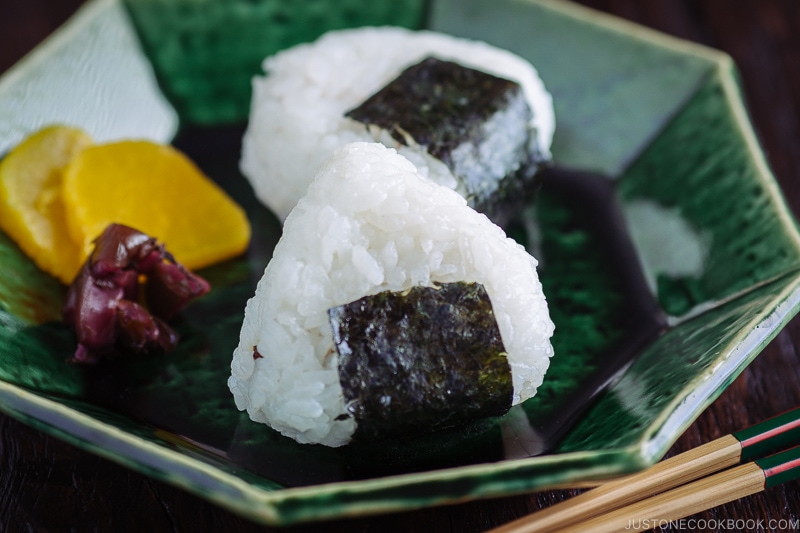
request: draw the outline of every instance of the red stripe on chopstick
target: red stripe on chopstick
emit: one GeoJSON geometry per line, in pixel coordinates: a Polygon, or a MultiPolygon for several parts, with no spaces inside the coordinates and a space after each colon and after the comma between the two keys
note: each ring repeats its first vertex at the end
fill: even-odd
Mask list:
{"type": "Polygon", "coordinates": [[[783,433],[790,430],[800,428],[800,419],[797,419],[767,431],[741,441],[743,447],[751,446],[783,433]]]}
{"type": "Polygon", "coordinates": [[[766,476],[767,477],[771,477],[788,471],[792,469],[800,467],[800,458],[798,458],[779,465],[774,466],[763,470],[766,476]]]}

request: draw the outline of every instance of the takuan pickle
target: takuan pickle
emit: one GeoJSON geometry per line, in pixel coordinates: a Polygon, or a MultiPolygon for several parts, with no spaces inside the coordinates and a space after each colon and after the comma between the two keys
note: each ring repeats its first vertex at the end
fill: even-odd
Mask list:
{"type": "Polygon", "coordinates": [[[232,258],[244,252],[250,241],[250,227],[244,210],[182,153],[170,146],[147,141],[122,141],[95,145],[89,136],[79,129],[65,126],[52,126],[32,134],[0,161],[0,226],[41,269],[69,285],[92,250],[94,241],[110,223],[118,223],[133,227],[164,242],[180,262],[193,270],[232,258]]]}
{"type": "Polygon", "coordinates": [[[82,258],[77,245],[67,231],[61,190],[63,169],[76,154],[92,144],[91,138],[80,129],[58,125],[45,128],[33,134],[18,145],[0,161],[0,227],[41,269],[67,284],[72,280],[80,267],[82,258]]]}
{"type": "Polygon", "coordinates": [[[194,270],[240,255],[247,248],[250,237],[250,226],[243,209],[183,154],[171,146],[145,141],[121,141],[88,148],[76,156],[65,169],[63,191],[67,223],[72,238],[82,246],[85,258],[91,252],[93,240],[111,223],[124,224],[157,238],[167,246],[175,257],[189,269],[194,270]]]}

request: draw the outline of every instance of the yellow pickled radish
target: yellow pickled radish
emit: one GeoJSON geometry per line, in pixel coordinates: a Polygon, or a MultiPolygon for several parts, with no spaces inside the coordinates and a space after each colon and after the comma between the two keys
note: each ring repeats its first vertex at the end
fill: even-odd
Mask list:
{"type": "Polygon", "coordinates": [[[93,240],[111,223],[123,224],[157,238],[176,259],[190,269],[201,268],[240,254],[246,249],[250,238],[250,226],[243,209],[181,152],[170,146],[144,141],[123,141],[93,146],[77,154],[64,170],[63,193],[68,228],[72,238],[82,244],[84,257],[91,253],[93,240]]]}
{"type": "Polygon", "coordinates": [[[80,267],[82,259],[79,246],[67,230],[64,206],[61,195],[63,169],[74,156],[92,144],[91,138],[81,130],[67,126],[55,125],[42,129],[28,137],[0,161],[0,227],[41,269],[66,283],[71,282],[80,267]]]}

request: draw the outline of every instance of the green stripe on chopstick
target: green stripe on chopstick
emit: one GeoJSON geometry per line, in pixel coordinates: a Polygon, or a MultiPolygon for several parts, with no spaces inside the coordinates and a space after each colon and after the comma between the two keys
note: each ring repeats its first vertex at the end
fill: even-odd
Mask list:
{"type": "Polygon", "coordinates": [[[795,446],[794,448],[754,461],[764,472],[766,478],[765,483],[765,489],[795,479],[800,478],[800,446],[795,446]]]}
{"type": "Polygon", "coordinates": [[[800,408],[796,408],[745,429],[734,433],[734,437],[742,443],[741,461],[746,461],[766,454],[778,449],[790,446],[800,442],[800,408]]]}

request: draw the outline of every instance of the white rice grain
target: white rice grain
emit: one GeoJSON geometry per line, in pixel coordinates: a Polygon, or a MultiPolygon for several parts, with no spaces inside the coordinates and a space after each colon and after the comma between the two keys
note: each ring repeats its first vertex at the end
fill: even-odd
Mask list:
{"type": "Polygon", "coordinates": [[[490,298],[512,371],[514,405],[533,396],[544,377],[552,351],[550,340],[554,328],[536,271],[536,260],[485,216],[471,209],[460,195],[421,176],[407,159],[380,144],[359,142],[341,147],[324,166],[286,220],[282,236],[252,298],[247,303],[239,344],[234,352],[228,384],[238,408],[247,411],[253,420],[263,422],[298,441],[338,446],[348,443],[356,427],[345,409],[327,310],[385,290],[403,291],[414,286],[467,280],[483,284],[490,298]],[[408,208],[379,214],[380,204],[366,211],[352,201],[354,192],[372,196],[379,189],[387,192],[387,200],[408,208]],[[308,235],[308,227],[319,228],[323,222],[336,231],[308,235]],[[379,216],[394,222],[376,227],[373,221],[379,216]],[[322,257],[319,252],[320,238],[329,242],[322,257]]]}

